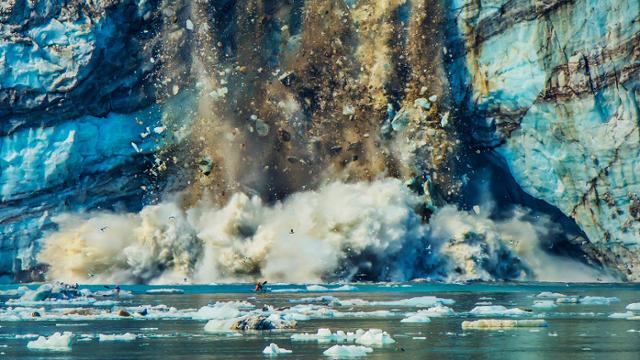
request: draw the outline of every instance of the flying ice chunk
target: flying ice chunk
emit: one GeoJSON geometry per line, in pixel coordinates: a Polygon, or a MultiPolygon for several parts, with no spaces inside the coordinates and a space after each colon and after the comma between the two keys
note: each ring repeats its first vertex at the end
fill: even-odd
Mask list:
{"type": "Polygon", "coordinates": [[[406,299],[397,300],[389,301],[372,301],[365,304],[375,306],[398,306],[421,307],[433,307],[439,305],[450,305],[456,302],[451,299],[438,298],[434,296],[424,296],[422,297],[417,297],[406,299]]]}
{"type": "Polygon", "coordinates": [[[424,315],[418,314],[414,314],[416,315],[411,315],[405,318],[400,321],[402,323],[429,323],[431,322],[430,318],[424,315]]]}
{"type": "Polygon", "coordinates": [[[138,336],[136,334],[128,333],[129,332],[122,334],[99,334],[97,339],[101,342],[112,341],[131,341],[136,340],[138,336]]]}
{"type": "Polygon", "coordinates": [[[59,351],[70,351],[71,347],[73,334],[70,332],[65,332],[63,333],[57,332],[49,337],[40,336],[38,339],[28,342],[27,348],[32,349],[40,350],[59,351]]]}
{"type": "Polygon", "coordinates": [[[499,305],[493,305],[491,306],[477,306],[472,309],[469,313],[472,315],[481,316],[517,316],[527,314],[528,312],[518,308],[507,309],[506,307],[499,305]]]}
{"type": "Polygon", "coordinates": [[[268,355],[288,354],[292,353],[292,351],[287,349],[281,348],[276,344],[275,343],[271,343],[270,345],[264,348],[263,353],[263,354],[268,355]]]}
{"type": "Polygon", "coordinates": [[[183,294],[185,290],[180,289],[170,288],[161,288],[159,289],[151,289],[146,291],[145,293],[148,294],[183,294]]]}
{"type": "Polygon", "coordinates": [[[609,305],[613,303],[616,303],[620,301],[617,297],[610,297],[590,296],[586,296],[579,299],[579,303],[581,304],[590,305],[609,305]]]}
{"type": "Polygon", "coordinates": [[[360,336],[356,338],[355,342],[359,344],[370,346],[371,345],[384,345],[391,344],[396,342],[388,333],[380,329],[370,329],[364,333],[360,336]]]}
{"type": "Polygon", "coordinates": [[[632,303],[626,306],[627,311],[628,310],[633,311],[640,311],[640,303],[632,303]]]}
{"type": "Polygon", "coordinates": [[[348,345],[335,345],[330,348],[324,351],[322,355],[328,356],[334,358],[341,358],[360,357],[365,356],[369,353],[373,352],[372,348],[364,346],[348,345]]]}
{"type": "Polygon", "coordinates": [[[482,319],[484,320],[468,321],[462,321],[462,329],[502,329],[507,328],[530,327],[547,327],[546,321],[541,319],[532,320],[490,319],[482,319]]]}
{"type": "Polygon", "coordinates": [[[553,300],[538,300],[533,302],[535,303],[531,306],[536,309],[552,309],[557,307],[557,306],[553,300]]]}

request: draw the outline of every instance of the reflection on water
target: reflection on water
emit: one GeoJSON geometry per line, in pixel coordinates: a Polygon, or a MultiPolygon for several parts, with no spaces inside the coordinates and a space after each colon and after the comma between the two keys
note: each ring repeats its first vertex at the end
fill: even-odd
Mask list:
{"type": "MultiPolygon", "coordinates": [[[[251,332],[236,336],[207,334],[203,329],[206,321],[184,320],[136,320],[132,319],[75,321],[10,321],[0,318],[0,358],[16,359],[265,359],[262,349],[271,342],[294,352],[290,355],[279,355],[283,359],[323,359],[322,352],[334,344],[311,342],[292,342],[290,337],[293,332],[313,332],[322,327],[334,330],[349,330],[379,328],[388,332],[397,340],[396,344],[374,348],[368,359],[537,359],[560,358],[564,360],[603,357],[621,359],[639,359],[640,353],[640,324],[640,320],[612,319],[607,316],[615,312],[624,312],[627,304],[640,301],[640,285],[616,285],[514,284],[492,285],[483,284],[461,285],[422,284],[369,285],[357,284],[357,291],[323,293],[295,292],[273,292],[256,296],[250,292],[251,285],[183,286],[184,294],[157,295],[143,294],[149,287],[135,286],[123,288],[134,291],[136,297],[124,301],[126,306],[164,304],[181,309],[197,308],[216,301],[248,300],[260,307],[267,304],[277,307],[292,306],[289,300],[312,296],[329,295],[344,299],[360,299],[372,301],[393,300],[429,295],[456,300],[451,307],[457,312],[454,317],[432,318],[430,323],[401,323],[404,314],[415,309],[395,306],[365,306],[341,307],[340,311],[398,310],[398,315],[386,318],[349,318],[300,321],[295,331],[251,332]],[[461,330],[461,322],[471,316],[467,313],[479,301],[531,310],[536,314],[542,314],[549,324],[549,328],[501,330],[461,330]],[[568,295],[617,297],[621,301],[610,305],[559,304],[557,308],[542,310],[532,309],[534,296],[543,291],[559,292],[568,295]],[[49,335],[57,331],[70,331],[77,335],[70,352],[45,352],[26,349],[27,339],[15,339],[17,334],[34,334],[49,335]],[[122,334],[127,332],[145,335],[132,342],[100,342],[96,339],[77,341],[81,334],[122,334]]],[[[305,286],[277,285],[272,290],[294,289],[305,290],[305,286]]],[[[6,304],[7,296],[2,296],[1,310],[15,305],[6,304]]]]}

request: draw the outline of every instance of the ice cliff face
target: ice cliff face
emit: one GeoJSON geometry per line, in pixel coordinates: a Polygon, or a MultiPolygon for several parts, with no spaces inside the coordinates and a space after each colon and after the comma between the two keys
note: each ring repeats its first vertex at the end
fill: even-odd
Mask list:
{"type": "Polygon", "coordinates": [[[556,1],[453,1],[450,10],[454,36],[451,40],[454,94],[468,114],[473,142],[479,149],[495,151],[501,155],[516,180],[526,192],[551,204],[576,221],[590,241],[578,240],[587,254],[618,270],[632,280],[640,280],[638,241],[640,235],[638,161],[640,146],[639,120],[640,70],[640,2],[633,0],[556,1]]]}
{"type": "Polygon", "coordinates": [[[103,0],[99,1],[11,0],[0,4],[0,275],[3,280],[38,278],[39,238],[56,227],[51,218],[59,213],[92,210],[138,211],[144,204],[157,202],[168,189],[184,189],[186,202],[196,203],[203,193],[213,192],[221,204],[240,191],[273,201],[329,181],[371,181],[382,174],[403,179],[427,201],[423,216],[456,197],[466,180],[468,153],[495,153],[525,192],[552,205],[576,221],[588,239],[574,240],[590,260],[600,262],[632,280],[639,279],[637,240],[640,211],[635,166],[638,148],[639,11],[637,1],[404,1],[212,1],[103,0]]]}

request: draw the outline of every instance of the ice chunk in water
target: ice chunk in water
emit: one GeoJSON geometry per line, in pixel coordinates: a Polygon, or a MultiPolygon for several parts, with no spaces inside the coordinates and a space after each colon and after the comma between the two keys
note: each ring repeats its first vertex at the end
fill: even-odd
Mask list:
{"type": "Polygon", "coordinates": [[[529,327],[546,327],[547,325],[546,321],[540,319],[532,320],[490,319],[482,319],[484,320],[468,321],[463,321],[462,326],[463,329],[499,329],[506,328],[529,327]]]}
{"type": "Polygon", "coordinates": [[[536,295],[537,298],[550,299],[554,299],[566,297],[566,295],[560,293],[548,292],[542,292],[536,295]]]}
{"type": "Polygon", "coordinates": [[[341,358],[358,357],[365,356],[369,353],[373,352],[372,348],[364,346],[348,345],[335,345],[330,348],[324,351],[322,355],[328,356],[334,358],[341,358]]]}
{"type": "Polygon", "coordinates": [[[506,307],[499,305],[494,305],[492,306],[477,306],[472,309],[469,313],[473,315],[480,316],[494,316],[498,315],[507,316],[515,316],[527,314],[527,312],[521,309],[517,308],[507,309],[506,307]]]}
{"type": "Polygon", "coordinates": [[[534,303],[532,306],[533,308],[538,309],[549,309],[556,308],[557,306],[553,300],[536,300],[538,301],[534,301],[534,303]]]}
{"type": "Polygon", "coordinates": [[[170,288],[162,288],[158,289],[151,289],[146,291],[147,294],[183,294],[185,290],[180,289],[170,288]]]}
{"type": "Polygon", "coordinates": [[[431,322],[430,318],[424,315],[418,314],[414,314],[416,315],[412,315],[405,318],[400,321],[402,323],[429,323],[431,322]]]}
{"type": "Polygon", "coordinates": [[[616,297],[611,297],[591,296],[586,296],[584,297],[579,299],[579,303],[581,304],[590,305],[610,305],[610,304],[619,302],[619,299],[616,297]]]}
{"type": "Polygon", "coordinates": [[[281,348],[276,344],[275,343],[271,343],[270,345],[264,348],[263,353],[263,354],[270,355],[287,354],[292,353],[292,351],[287,349],[281,348]]]}
{"type": "Polygon", "coordinates": [[[417,297],[406,299],[397,300],[389,301],[373,301],[368,303],[369,305],[378,306],[400,306],[423,307],[433,307],[439,305],[450,305],[456,302],[451,299],[438,298],[434,296],[424,296],[422,297],[417,297]]]}
{"type": "Polygon", "coordinates": [[[57,332],[47,338],[43,336],[38,337],[38,339],[28,342],[27,347],[30,349],[44,350],[55,351],[70,351],[71,347],[73,334],[70,332],[65,332],[63,333],[57,332]]]}
{"type": "Polygon", "coordinates": [[[382,345],[391,344],[396,342],[388,333],[379,329],[370,329],[364,333],[360,336],[356,338],[356,343],[364,345],[382,345]]]}
{"type": "Polygon", "coordinates": [[[640,312],[640,303],[632,303],[626,306],[627,311],[628,310],[632,311],[636,311],[640,312]]]}
{"type": "Polygon", "coordinates": [[[99,334],[98,339],[100,342],[111,341],[132,341],[137,339],[137,335],[130,333],[126,332],[128,333],[120,334],[99,334]]]}

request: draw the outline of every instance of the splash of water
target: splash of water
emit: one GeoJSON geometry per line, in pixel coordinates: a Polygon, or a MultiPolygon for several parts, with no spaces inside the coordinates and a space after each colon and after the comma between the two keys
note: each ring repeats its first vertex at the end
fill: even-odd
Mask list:
{"type": "Polygon", "coordinates": [[[415,210],[421,206],[421,199],[396,179],[386,179],[367,183],[348,184],[336,182],[327,184],[314,191],[299,192],[278,203],[266,206],[259,197],[236,192],[223,207],[205,198],[192,207],[182,210],[179,199],[145,207],[137,214],[94,213],[82,215],[63,215],[56,218],[59,230],[44,238],[39,260],[49,265],[48,278],[54,280],[107,283],[176,283],[186,278],[193,282],[270,280],[275,281],[310,282],[359,279],[400,281],[421,277],[445,280],[547,279],[557,263],[539,251],[539,237],[544,235],[546,221],[535,224],[525,221],[519,213],[508,221],[496,222],[484,216],[460,211],[451,206],[441,208],[427,225],[415,210]]]}

